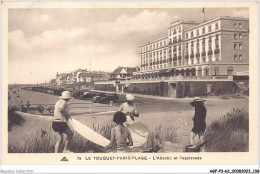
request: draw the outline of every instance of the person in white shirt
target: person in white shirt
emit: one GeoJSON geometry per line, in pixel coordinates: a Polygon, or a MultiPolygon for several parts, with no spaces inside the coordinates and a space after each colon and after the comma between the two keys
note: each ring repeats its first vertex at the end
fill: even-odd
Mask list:
{"type": "Polygon", "coordinates": [[[63,153],[67,153],[72,152],[68,150],[68,146],[72,138],[73,134],[73,133],[71,129],[68,125],[68,120],[70,119],[69,110],[67,103],[72,97],[71,98],[71,93],[68,91],[64,91],[61,97],[58,97],[61,99],[56,102],[54,112],[54,119],[52,124],[52,128],[57,135],[57,141],[55,145],[55,153],[58,153],[60,146],[61,143],[63,139],[63,135],[66,137],[63,153]]]}
{"type": "Polygon", "coordinates": [[[127,94],[126,96],[126,100],[128,100],[120,106],[118,111],[119,111],[123,112],[126,116],[126,121],[124,124],[129,131],[131,135],[133,143],[133,147],[140,147],[146,143],[149,133],[148,127],[143,123],[135,121],[134,120],[135,117],[139,117],[139,113],[136,107],[133,102],[134,98],[135,97],[131,94],[127,94]]]}
{"type": "Polygon", "coordinates": [[[127,101],[125,103],[121,104],[118,111],[119,111],[123,112],[126,116],[127,117],[127,121],[125,122],[129,122],[134,121],[134,117],[139,117],[139,113],[136,107],[133,103],[134,97],[132,94],[128,94],[126,95],[126,99],[127,101]]]}

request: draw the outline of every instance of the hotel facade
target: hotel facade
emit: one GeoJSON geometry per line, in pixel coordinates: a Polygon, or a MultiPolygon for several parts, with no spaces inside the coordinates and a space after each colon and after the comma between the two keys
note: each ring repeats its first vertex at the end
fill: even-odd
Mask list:
{"type": "Polygon", "coordinates": [[[182,76],[186,77],[211,78],[214,76],[232,76],[247,73],[249,68],[249,20],[245,18],[220,17],[202,23],[179,21],[174,22],[168,29],[168,35],[157,40],[148,42],[140,47],[140,72],[136,74],[135,79],[144,79],[160,77],[182,76]]]}
{"type": "MultiPolygon", "coordinates": [[[[139,47],[140,57],[140,70],[134,73],[130,80],[125,81],[120,81],[120,85],[126,87],[124,92],[162,96],[174,98],[179,98],[189,96],[197,96],[206,95],[212,93],[217,95],[238,90],[240,89],[240,82],[244,84],[248,84],[249,76],[249,21],[247,18],[219,17],[218,18],[200,23],[196,22],[177,21],[172,23],[168,30],[167,36],[147,43],[139,47]]],[[[113,82],[101,82],[97,84],[95,89],[115,91],[115,87],[113,86],[113,82]]]]}

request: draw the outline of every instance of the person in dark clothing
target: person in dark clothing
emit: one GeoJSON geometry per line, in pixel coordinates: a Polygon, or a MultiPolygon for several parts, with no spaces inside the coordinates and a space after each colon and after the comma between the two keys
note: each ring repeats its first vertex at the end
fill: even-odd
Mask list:
{"type": "Polygon", "coordinates": [[[194,139],[196,136],[197,134],[199,137],[200,143],[203,143],[204,141],[204,134],[206,127],[206,107],[204,105],[205,100],[198,99],[194,99],[190,104],[191,106],[195,107],[195,114],[193,118],[193,121],[194,125],[191,131],[190,140],[190,144],[193,145],[194,145],[194,139]]]}

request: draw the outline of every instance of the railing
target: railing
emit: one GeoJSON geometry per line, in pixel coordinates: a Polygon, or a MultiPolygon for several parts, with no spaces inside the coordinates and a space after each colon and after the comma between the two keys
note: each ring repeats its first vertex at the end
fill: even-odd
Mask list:
{"type": "Polygon", "coordinates": [[[114,81],[98,81],[94,82],[94,84],[114,84],[116,82],[114,81]]]}

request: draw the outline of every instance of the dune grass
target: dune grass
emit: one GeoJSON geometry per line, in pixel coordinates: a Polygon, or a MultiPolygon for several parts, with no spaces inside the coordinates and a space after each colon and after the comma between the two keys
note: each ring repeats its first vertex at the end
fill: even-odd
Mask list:
{"type": "Polygon", "coordinates": [[[24,119],[19,115],[14,112],[20,110],[17,107],[13,106],[9,106],[8,109],[8,131],[11,131],[13,127],[13,126],[18,125],[18,126],[22,126],[24,122],[24,119]]]}
{"type": "MultiPolygon", "coordinates": [[[[22,147],[18,145],[10,144],[8,146],[8,152],[11,153],[54,153],[55,137],[54,132],[42,130],[38,130],[36,134],[31,137],[32,138],[27,139],[25,145],[22,147]]],[[[145,143],[144,148],[151,148],[161,145],[163,141],[169,141],[173,143],[177,141],[177,137],[176,128],[172,127],[164,129],[160,125],[151,131],[146,144],[145,143]]],[[[84,138],[80,135],[74,131],[73,139],[69,145],[70,150],[76,153],[100,153],[105,152],[102,147],[91,142],[84,138]]],[[[93,124],[93,130],[94,130],[108,139],[110,139],[111,133],[111,129],[115,126],[112,122],[102,126],[93,124]]],[[[63,147],[63,142],[59,150],[62,151],[63,147]]]]}
{"type": "Polygon", "coordinates": [[[217,121],[212,122],[207,129],[205,137],[208,142],[205,146],[207,152],[248,152],[249,148],[249,118],[248,111],[242,108],[243,109],[234,108],[233,110],[217,121]]]}

